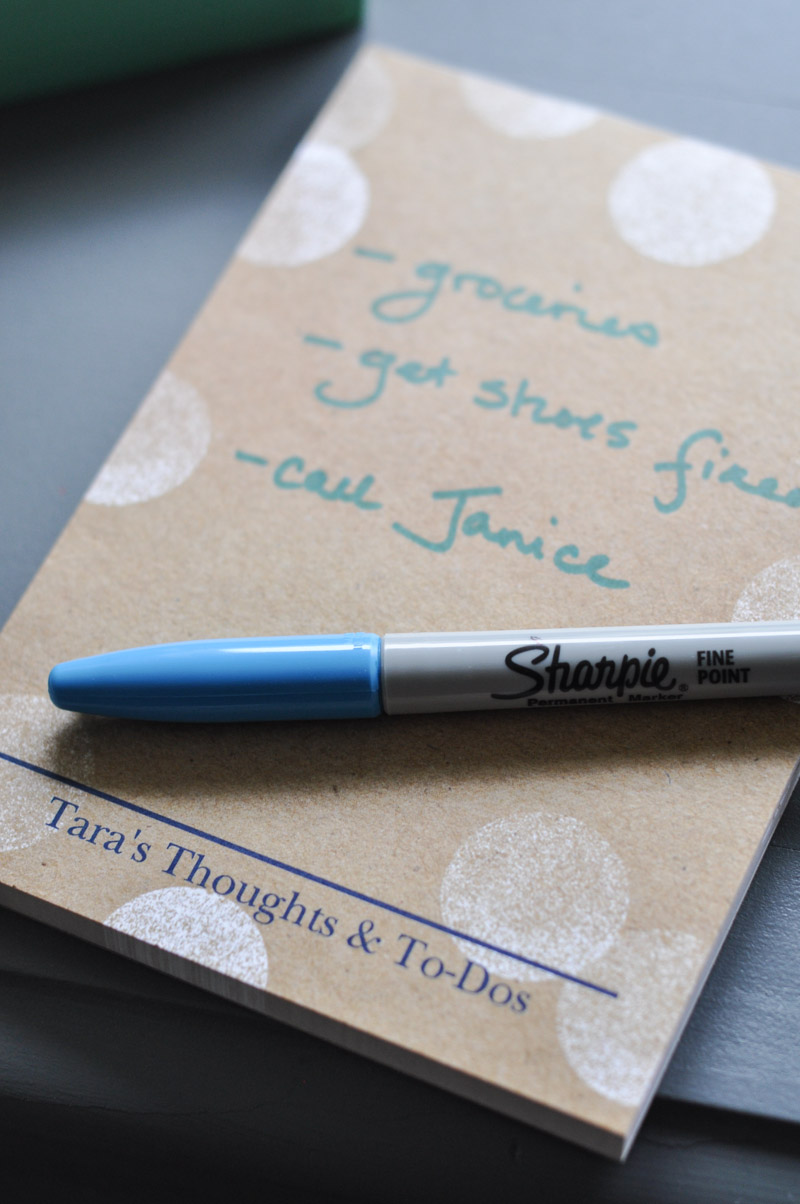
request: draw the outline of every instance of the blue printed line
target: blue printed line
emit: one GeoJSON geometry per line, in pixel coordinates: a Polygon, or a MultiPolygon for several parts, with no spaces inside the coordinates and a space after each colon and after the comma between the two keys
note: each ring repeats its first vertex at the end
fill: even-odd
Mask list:
{"type": "Polygon", "coordinates": [[[261,466],[265,466],[269,463],[267,459],[259,455],[246,452],[236,449],[235,456],[236,459],[244,462],[251,463],[261,466]]]}
{"type": "Polygon", "coordinates": [[[337,340],[330,339],[312,334],[305,334],[303,342],[310,344],[339,350],[343,350],[343,344],[337,340]]]}
{"type": "Polygon", "coordinates": [[[358,246],[354,248],[354,253],[361,257],[368,258],[384,262],[394,262],[396,258],[395,254],[358,246]]]}
{"type": "Polygon", "coordinates": [[[359,891],[297,867],[141,806],[0,751],[0,758],[10,763],[135,813],[157,821],[167,826],[192,835],[298,877],[461,940],[509,958],[559,978],[587,988],[612,998],[618,998],[617,992],[471,935],[359,891]]]}

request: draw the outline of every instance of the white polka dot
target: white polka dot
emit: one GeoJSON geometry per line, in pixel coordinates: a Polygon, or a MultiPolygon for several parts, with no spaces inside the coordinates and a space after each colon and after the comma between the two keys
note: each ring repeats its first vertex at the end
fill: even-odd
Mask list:
{"type": "Polygon", "coordinates": [[[642,1103],[660,1066],[664,1052],[699,967],[701,945],[694,936],[657,931],[630,933],[592,971],[608,987],[618,993],[617,999],[571,983],[564,983],[559,999],[557,1017],[558,1038],[568,1062],[581,1079],[601,1095],[630,1107],[642,1103]]]}
{"type": "MultiPolygon", "coordinates": [[[[36,695],[6,695],[0,695],[0,750],[39,767],[53,770],[84,783],[91,782],[94,764],[92,749],[86,729],[75,717],[55,708],[47,698],[36,695]]],[[[55,831],[47,825],[55,810],[52,801],[54,783],[31,771],[0,759],[0,851],[5,852],[30,846],[55,831]]]]}
{"type": "Polygon", "coordinates": [[[761,572],[746,586],[736,603],[732,617],[734,621],[787,621],[800,620],[800,556],[785,559],[772,564],[761,572]]]}
{"type": "Polygon", "coordinates": [[[592,108],[475,76],[461,75],[460,80],[462,93],[467,105],[487,126],[508,137],[549,139],[565,136],[581,131],[597,121],[599,113],[592,108]]]}
{"type": "Polygon", "coordinates": [[[263,210],[239,247],[238,255],[255,264],[265,266],[298,266],[317,260],[338,250],[360,229],[368,211],[370,194],[367,179],[349,156],[340,148],[320,143],[309,143],[299,148],[263,210]]]}
{"type": "Polygon", "coordinates": [[[364,55],[353,67],[323,113],[313,132],[314,139],[352,150],[360,148],[370,142],[381,131],[394,109],[394,91],[386,71],[374,55],[364,55]]]}
{"type": "Polygon", "coordinates": [[[766,170],[754,160],[743,155],[691,140],[667,141],[646,149],[622,169],[609,191],[610,214],[621,237],[644,256],[675,266],[697,266],[715,263],[745,252],[764,235],[771,223],[776,204],[773,186],[766,170]]]}
{"type": "Polygon", "coordinates": [[[107,926],[224,974],[260,988],[267,986],[268,958],[262,937],[253,920],[232,901],[196,887],[169,887],[143,894],[122,905],[104,921],[107,926]]]}
{"type": "Polygon", "coordinates": [[[191,385],[166,371],[158,379],[129,427],[123,435],[86,494],[86,502],[103,505],[124,505],[143,502],[164,495],[188,479],[207,452],[211,436],[211,425],[206,403],[191,385]]]}
{"type": "MultiPolygon", "coordinates": [[[[493,821],[467,839],[457,852],[445,874],[441,891],[442,914],[448,926],[566,973],[577,974],[609,948],[625,920],[628,902],[627,877],[622,861],[599,834],[577,819],[533,812],[493,821]]],[[[456,939],[461,952],[490,971],[513,979],[530,981],[553,980],[550,974],[463,940],[456,939]]]]}

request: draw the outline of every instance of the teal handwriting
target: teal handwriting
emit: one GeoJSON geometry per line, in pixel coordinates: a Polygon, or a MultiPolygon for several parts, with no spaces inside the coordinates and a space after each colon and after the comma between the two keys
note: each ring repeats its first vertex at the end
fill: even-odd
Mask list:
{"type": "Polygon", "coordinates": [[[415,360],[410,360],[399,363],[396,354],[378,349],[372,349],[362,353],[357,362],[369,372],[364,394],[351,398],[336,396],[330,391],[334,383],[330,380],[321,381],[314,389],[314,396],[320,401],[329,406],[346,409],[360,409],[377,402],[383,394],[390,374],[397,376],[413,385],[432,385],[440,389],[447,379],[458,375],[446,355],[437,364],[429,366],[415,360]]]}
{"type": "MultiPolygon", "coordinates": [[[[501,495],[503,491],[500,486],[433,491],[431,496],[435,501],[442,500],[452,502],[444,535],[437,539],[415,532],[397,521],[392,524],[393,529],[406,538],[431,552],[446,553],[452,549],[459,535],[481,538],[502,548],[511,548],[520,554],[544,561],[548,555],[544,538],[540,535],[530,540],[517,529],[494,526],[488,510],[471,510],[468,504],[475,499],[501,495]]],[[[578,545],[566,544],[555,549],[551,558],[556,568],[567,574],[584,575],[594,584],[611,589],[629,588],[628,580],[606,576],[600,571],[610,564],[610,558],[603,554],[594,554],[584,560],[578,545]]]]}
{"type": "Polygon", "coordinates": [[[506,410],[513,419],[526,412],[532,423],[542,425],[550,425],[563,430],[576,428],[583,440],[594,440],[597,433],[604,433],[606,446],[613,449],[626,448],[630,443],[629,434],[638,429],[634,421],[607,421],[602,413],[596,412],[586,416],[577,415],[565,406],[549,412],[550,403],[543,397],[528,392],[529,383],[526,378],[520,382],[512,398],[506,380],[497,379],[480,382],[481,393],[473,397],[474,404],[486,410],[495,411],[506,410]]]}
{"type": "Polygon", "coordinates": [[[721,484],[731,484],[741,492],[796,509],[800,508],[800,488],[792,488],[783,493],[779,492],[779,483],[776,477],[765,477],[756,483],[748,480],[748,469],[735,462],[724,468],[713,456],[717,453],[721,461],[729,458],[730,452],[724,444],[724,434],[715,428],[703,428],[689,435],[680,445],[674,460],[658,462],[654,466],[655,472],[667,474],[672,494],[666,501],[654,496],[655,507],[663,514],[673,513],[681,508],[687,497],[690,473],[697,479],[699,461],[703,459],[698,478],[705,481],[714,479],[721,484]]]}
{"type": "Polygon", "coordinates": [[[303,341],[310,345],[314,345],[336,350],[343,350],[343,345],[340,341],[317,335],[312,333],[308,333],[304,337],[303,341]]]}
{"type": "Polygon", "coordinates": [[[361,246],[354,247],[354,253],[358,256],[365,258],[386,262],[394,262],[395,258],[394,254],[389,252],[361,246]]]}
{"type": "MultiPolygon", "coordinates": [[[[429,313],[445,290],[454,293],[467,293],[477,300],[493,302],[510,312],[559,321],[566,318],[582,329],[612,339],[632,338],[645,347],[656,347],[659,342],[659,331],[651,321],[627,323],[614,315],[597,320],[591,317],[587,308],[572,301],[551,300],[525,286],[508,287],[492,276],[474,272],[455,272],[448,262],[426,261],[413,268],[418,285],[379,296],[371,304],[371,313],[380,320],[389,323],[407,323],[415,321],[429,313]]],[[[573,293],[581,292],[582,286],[578,284],[573,286],[573,293]]]]}
{"type": "MultiPolygon", "coordinates": [[[[561,430],[576,429],[583,440],[593,440],[598,432],[604,435],[606,447],[620,449],[630,445],[630,434],[638,428],[635,422],[623,420],[607,421],[601,412],[583,416],[564,406],[551,409],[550,404],[543,396],[530,393],[528,379],[521,380],[513,395],[505,379],[492,379],[479,383],[480,392],[472,398],[475,405],[487,411],[506,410],[513,419],[525,413],[533,424],[550,426],[561,430]]],[[[359,409],[376,403],[384,396],[390,376],[396,376],[413,385],[430,385],[441,389],[449,379],[459,375],[448,356],[443,356],[435,365],[427,365],[415,360],[400,362],[394,353],[375,348],[361,353],[357,362],[368,374],[359,396],[348,398],[331,394],[332,380],[324,380],[315,387],[314,396],[325,404],[338,408],[359,409]]],[[[304,341],[337,349],[343,349],[332,340],[306,335],[304,341]]]]}
{"type": "MultiPolygon", "coordinates": [[[[271,475],[274,485],[283,490],[302,490],[317,495],[326,501],[350,503],[362,510],[376,510],[382,508],[382,502],[366,497],[374,484],[376,478],[371,474],[365,475],[355,486],[348,476],[341,477],[335,485],[331,485],[328,471],[321,468],[307,470],[304,459],[299,456],[289,456],[282,460],[271,475]]],[[[265,457],[238,450],[234,454],[237,460],[265,467],[270,463],[265,457]]]]}

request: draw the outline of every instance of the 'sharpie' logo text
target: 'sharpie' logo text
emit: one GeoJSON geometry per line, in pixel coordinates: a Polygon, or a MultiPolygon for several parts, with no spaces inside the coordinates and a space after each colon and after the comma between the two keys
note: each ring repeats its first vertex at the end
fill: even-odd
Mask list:
{"type": "Polygon", "coordinates": [[[674,689],[677,679],[670,677],[671,669],[668,657],[656,657],[656,648],[649,648],[645,661],[625,654],[618,660],[603,656],[597,661],[581,660],[574,664],[561,656],[561,644],[532,643],[511,650],[505,658],[506,667],[529,680],[530,685],[517,693],[493,693],[491,697],[498,700],[515,700],[532,697],[543,692],[552,695],[607,690],[622,698],[626,691],[638,687],[649,688],[665,692],[674,689]],[[524,662],[516,659],[525,656],[524,662]]]}

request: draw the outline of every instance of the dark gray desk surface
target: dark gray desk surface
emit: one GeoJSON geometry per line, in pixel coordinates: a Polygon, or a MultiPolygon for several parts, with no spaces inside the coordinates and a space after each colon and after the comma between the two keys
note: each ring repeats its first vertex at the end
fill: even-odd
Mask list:
{"type": "MultiPolygon", "coordinates": [[[[365,31],[273,54],[259,53],[0,111],[0,619],[7,617],[132,412],[212,285],[243,229],[364,34],[377,41],[566,96],[800,168],[800,8],[791,0],[763,0],[756,6],[709,0],[549,0],[373,0],[365,31]]],[[[800,1201],[800,796],[792,801],[678,1050],[628,1164],[618,1168],[500,1117],[13,915],[0,912],[0,1114],[4,1134],[3,1181],[34,1199],[162,1199],[172,1191],[237,1196],[247,1188],[277,1201],[588,1199],[595,1201],[800,1201]]]]}

